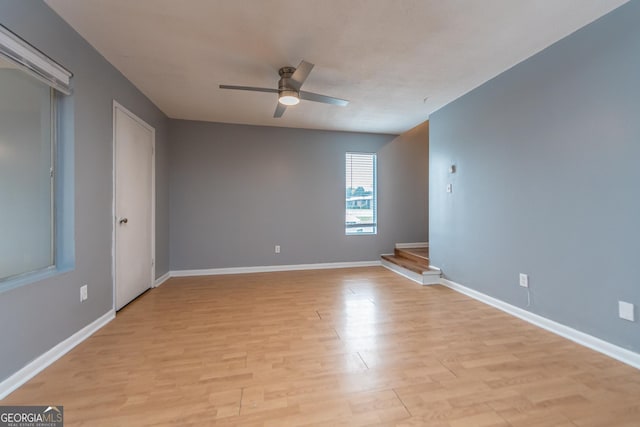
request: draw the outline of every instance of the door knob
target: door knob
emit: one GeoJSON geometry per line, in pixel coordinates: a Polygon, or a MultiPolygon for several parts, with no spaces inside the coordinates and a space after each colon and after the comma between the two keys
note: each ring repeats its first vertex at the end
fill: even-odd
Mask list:
{"type": "Polygon", "coordinates": [[[119,222],[120,224],[124,224],[128,223],[128,219],[126,218],[121,218],[120,220],[119,218],[119,222]]]}

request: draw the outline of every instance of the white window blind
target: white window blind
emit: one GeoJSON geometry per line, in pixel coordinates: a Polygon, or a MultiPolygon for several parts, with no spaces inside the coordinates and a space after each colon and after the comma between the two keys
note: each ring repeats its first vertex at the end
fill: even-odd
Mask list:
{"type": "Polygon", "coordinates": [[[0,58],[4,58],[10,63],[55,89],[66,95],[71,94],[70,83],[73,74],[0,24],[0,58]]]}
{"type": "Polygon", "coordinates": [[[345,162],[345,231],[346,235],[377,234],[377,161],[375,153],[355,153],[347,152],[345,162]]]}

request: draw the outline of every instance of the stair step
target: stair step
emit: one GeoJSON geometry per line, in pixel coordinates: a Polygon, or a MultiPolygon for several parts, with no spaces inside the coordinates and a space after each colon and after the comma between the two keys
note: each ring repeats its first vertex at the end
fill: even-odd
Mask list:
{"type": "Polygon", "coordinates": [[[400,266],[406,269],[418,274],[422,274],[429,271],[429,265],[428,260],[423,259],[419,261],[402,256],[392,255],[382,255],[381,258],[389,262],[400,266]]]}
{"type": "Polygon", "coordinates": [[[381,255],[381,261],[382,265],[391,270],[423,285],[436,284],[440,283],[441,274],[440,270],[430,266],[429,257],[429,249],[427,245],[416,247],[396,247],[393,254],[387,254],[381,255]]]}
{"type": "Polygon", "coordinates": [[[417,266],[412,261],[402,257],[397,257],[390,254],[388,255],[381,255],[381,261],[382,265],[396,273],[408,278],[422,285],[431,285],[440,283],[441,271],[434,267],[417,266]]]}
{"type": "Polygon", "coordinates": [[[394,249],[394,254],[395,256],[409,259],[419,263],[424,263],[427,267],[429,264],[429,247],[421,247],[419,248],[398,248],[394,249]]]}

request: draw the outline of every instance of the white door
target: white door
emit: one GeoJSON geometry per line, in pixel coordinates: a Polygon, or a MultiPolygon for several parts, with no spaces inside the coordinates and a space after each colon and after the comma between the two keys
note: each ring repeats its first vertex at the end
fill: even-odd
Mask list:
{"type": "Polygon", "coordinates": [[[154,155],[155,133],[154,129],[120,105],[114,102],[114,172],[115,176],[114,201],[114,267],[115,289],[115,307],[119,310],[142,293],[151,287],[154,273],[153,261],[154,211],[154,155]]]}

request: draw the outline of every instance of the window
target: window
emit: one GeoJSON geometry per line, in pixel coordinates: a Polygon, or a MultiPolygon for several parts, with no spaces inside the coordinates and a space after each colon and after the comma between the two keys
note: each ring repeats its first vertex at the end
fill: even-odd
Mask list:
{"type": "Polygon", "coordinates": [[[69,73],[0,25],[0,289],[6,289],[6,283],[29,273],[50,269],[56,264],[57,227],[56,212],[56,167],[57,104],[60,92],[68,93],[69,73]]]}
{"type": "Polygon", "coordinates": [[[345,175],[346,179],[345,218],[345,234],[350,235],[377,234],[377,166],[375,153],[346,153],[346,162],[345,175]]]}
{"type": "Polygon", "coordinates": [[[2,206],[0,210],[0,279],[48,267],[53,265],[53,140],[53,114],[52,91],[49,86],[31,77],[0,58],[0,198],[2,206]]]}

